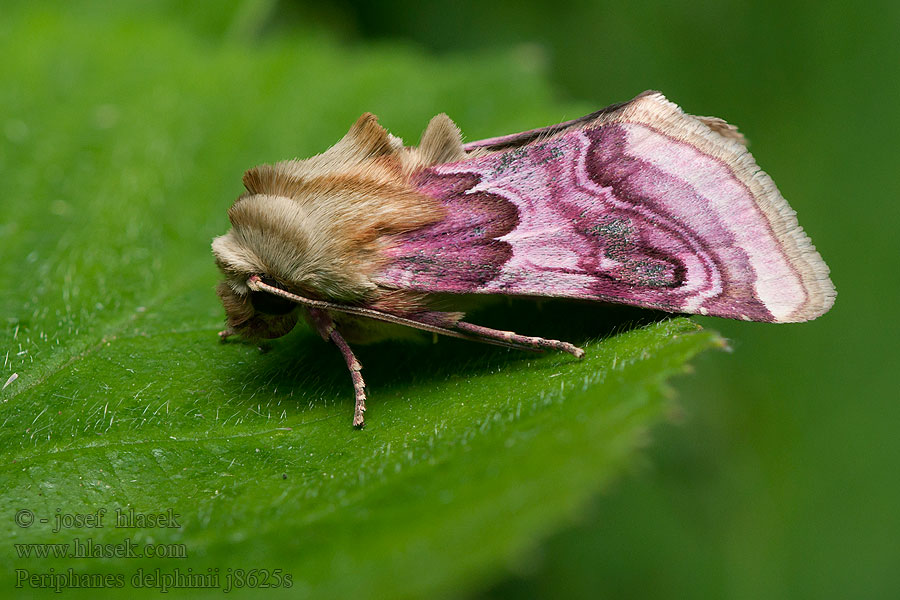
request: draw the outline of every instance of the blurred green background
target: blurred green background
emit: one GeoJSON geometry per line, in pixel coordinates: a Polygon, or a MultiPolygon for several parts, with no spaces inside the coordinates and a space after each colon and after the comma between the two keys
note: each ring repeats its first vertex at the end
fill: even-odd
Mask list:
{"type": "MultiPolygon", "coordinates": [[[[447,90],[446,104],[469,107],[465,115],[454,114],[470,140],[543,125],[532,120],[559,105],[558,121],[629,98],[646,89],[659,89],[690,113],[719,116],[741,127],[759,164],[773,176],[830,267],[839,294],[834,310],[816,322],[785,327],[697,318],[732,340],[733,354],[707,353],[696,362],[696,374],[678,380],[681,421],[657,430],[640,466],[592,504],[581,521],[558,533],[482,593],[486,597],[559,597],[900,598],[900,417],[898,324],[892,312],[899,291],[900,219],[900,3],[696,1],[686,2],[494,2],[419,3],[407,2],[332,2],[325,6],[299,2],[133,3],[109,9],[132,13],[138,35],[142,10],[160,14],[196,33],[197,52],[207,52],[225,38],[257,44],[292,35],[355,48],[398,48],[403,61],[421,60],[422,78],[443,76],[429,70],[429,57],[498,68],[500,55],[541,74],[547,88],[447,90]],[[520,91],[517,104],[526,107],[500,124],[479,121],[479,107],[491,107],[520,91]]],[[[384,90],[375,110],[389,126],[391,116],[442,111],[441,97],[420,98],[415,88],[397,89],[388,81],[346,82],[348,95],[357,85],[384,90]]],[[[5,134],[13,142],[20,132],[7,122],[5,134]]],[[[412,141],[419,131],[395,131],[412,141]]],[[[212,191],[224,195],[228,185],[216,183],[212,191]]],[[[315,114],[291,117],[316,122],[315,114]]],[[[326,77],[345,76],[337,69],[326,77]]]]}

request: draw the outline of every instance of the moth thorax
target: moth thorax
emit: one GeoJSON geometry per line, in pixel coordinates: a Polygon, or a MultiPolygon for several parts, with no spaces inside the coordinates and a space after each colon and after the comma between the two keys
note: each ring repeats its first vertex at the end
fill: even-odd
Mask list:
{"type": "Polygon", "coordinates": [[[370,294],[376,289],[369,279],[373,258],[371,249],[347,239],[341,230],[341,218],[339,207],[329,206],[329,201],[303,202],[283,196],[257,194],[240,198],[229,210],[229,217],[232,223],[231,239],[227,245],[233,258],[237,258],[244,273],[265,275],[285,285],[298,293],[306,293],[314,297],[345,300],[357,300],[370,294]]]}

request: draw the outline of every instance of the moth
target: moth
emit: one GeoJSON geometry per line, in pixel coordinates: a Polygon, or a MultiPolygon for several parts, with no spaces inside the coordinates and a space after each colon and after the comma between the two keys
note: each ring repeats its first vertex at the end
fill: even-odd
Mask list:
{"type": "Polygon", "coordinates": [[[585,299],[684,313],[777,323],[809,321],[829,311],[836,294],[826,266],[770,177],[757,166],[737,128],[718,118],[690,116],[659,93],[650,91],[578,119],[520,133],[465,143],[457,126],[443,113],[430,120],[417,147],[409,147],[381,127],[373,114],[363,114],[339,142],[316,156],[253,167],[242,176],[246,190],[227,211],[232,228],[211,243],[216,262],[225,279],[216,288],[228,317],[222,339],[237,333],[252,340],[286,335],[302,316],[325,340],[335,343],[347,364],[355,391],[354,426],[363,427],[367,393],[360,366],[348,342],[369,342],[395,336],[405,328],[515,348],[564,351],[581,358],[585,351],[569,343],[501,331],[465,321],[463,312],[447,310],[466,297],[496,295],[585,299]]]}

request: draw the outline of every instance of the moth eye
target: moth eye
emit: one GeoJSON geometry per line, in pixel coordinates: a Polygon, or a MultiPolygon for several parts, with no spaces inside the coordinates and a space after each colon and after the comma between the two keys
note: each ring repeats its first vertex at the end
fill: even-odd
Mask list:
{"type": "MultiPolygon", "coordinates": [[[[253,307],[257,312],[271,316],[281,316],[290,313],[297,305],[292,301],[276,295],[262,291],[250,291],[250,300],[253,307]]],[[[265,283],[274,287],[280,287],[274,280],[267,276],[261,276],[260,279],[265,283]]]]}

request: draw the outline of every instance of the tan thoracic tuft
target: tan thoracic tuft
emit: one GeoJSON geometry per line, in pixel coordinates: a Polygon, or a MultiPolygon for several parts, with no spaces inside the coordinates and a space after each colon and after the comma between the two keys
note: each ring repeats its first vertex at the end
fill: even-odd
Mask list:
{"type": "Polygon", "coordinates": [[[460,130],[446,114],[442,113],[432,118],[422,136],[418,149],[419,156],[422,166],[428,166],[462,160],[467,157],[462,147],[460,130]]]}

